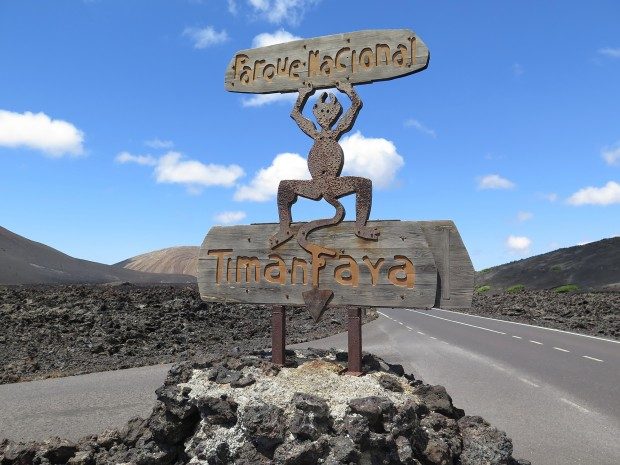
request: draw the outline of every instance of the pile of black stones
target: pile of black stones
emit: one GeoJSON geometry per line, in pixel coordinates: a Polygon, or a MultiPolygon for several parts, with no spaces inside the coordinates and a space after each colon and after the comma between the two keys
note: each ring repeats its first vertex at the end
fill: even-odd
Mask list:
{"type": "Polygon", "coordinates": [[[530,465],[527,461],[513,459],[512,442],[505,434],[477,416],[468,416],[454,405],[445,388],[426,384],[405,373],[401,365],[392,365],[371,354],[363,354],[365,376],[377,376],[381,388],[380,395],[348,399],[343,420],[335,424],[328,400],[309,392],[296,392],[286,406],[262,402],[241,408],[228,396],[193,395],[187,383],[197,371],[205,373],[215,386],[223,386],[241,393],[260,381],[281,376],[284,370],[295,369],[310,362],[346,365],[346,353],[311,349],[287,353],[287,368],[271,364],[269,352],[259,352],[243,355],[211,356],[202,360],[175,365],[170,371],[164,385],[157,390],[157,402],[149,418],[132,418],[124,428],[84,438],[76,443],[56,438],[42,442],[20,444],[8,441],[0,442],[0,465],[55,464],[91,465],[108,464],[162,465],[192,463],[252,465],[270,464],[283,465],[344,464],[475,465],[530,465]],[[211,448],[207,439],[213,430],[226,439],[211,448]],[[390,393],[407,393],[406,401],[397,404],[390,400],[390,393]],[[250,370],[254,376],[243,375],[250,370]]]}

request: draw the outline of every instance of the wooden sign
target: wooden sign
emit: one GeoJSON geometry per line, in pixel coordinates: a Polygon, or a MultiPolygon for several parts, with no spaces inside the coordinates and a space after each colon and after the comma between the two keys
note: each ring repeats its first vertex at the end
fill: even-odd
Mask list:
{"type": "Polygon", "coordinates": [[[367,226],[379,229],[381,235],[377,241],[368,241],[354,236],[355,223],[345,222],[313,232],[308,238],[320,246],[311,254],[302,249],[296,241],[292,240],[275,249],[270,248],[268,239],[278,231],[279,224],[267,224],[212,228],[204,240],[198,259],[198,281],[201,298],[207,301],[221,301],[263,304],[304,305],[303,292],[316,288],[334,291],[330,306],[350,305],[380,307],[404,307],[427,308],[435,306],[438,294],[438,269],[436,263],[448,263],[450,269],[456,268],[471,271],[441,278],[444,283],[451,283],[445,301],[466,302],[469,275],[472,277],[469,300],[473,291],[473,267],[454,224],[450,222],[428,222],[370,221],[367,226]],[[449,233],[447,249],[443,240],[446,229],[449,233]],[[431,237],[434,247],[429,247],[427,236],[431,237]]]}
{"type": "Polygon", "coordinates": [[[295,41],[264,47],[239,51],[232,59],[226,71],[225,78],[225,89],[232,92],[253,93],[295,92],[306,83],[316,88],[335,87],[338,81],[348,81],[352,84],[360,84],[401,77],[423,70],[428,66],[429,52],[425,44],[413,31],[406,29],[396,30],[368,30],[295,41]]]}
{"type": "Polygon", "coordinates": [[[462,308],[470,308],[473,295],[475,276],[475,271],[467,250],[455,225],[452,221],[425,221],[419,222],[428,244],[435,259],[438,275],[438,286],[436,299],[434,307],[443,309],[462,308]]]}

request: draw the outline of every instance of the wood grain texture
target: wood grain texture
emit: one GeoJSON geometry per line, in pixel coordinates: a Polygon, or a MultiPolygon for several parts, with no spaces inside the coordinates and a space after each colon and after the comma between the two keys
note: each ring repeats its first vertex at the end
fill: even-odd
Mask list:
{"type": "Polygon", "coordinates": [[[368,30],[289,42],[260,48],[243,50],[237,52],[228,65],[225,75],[225,89],[232,92],[255,93],[295,92],[307,82],[318,88],[335,87],[336,82],[348,80],[351,84],[361,84],[401,77],[423,70],[428,66],[429,52],[423,41],[410,29],[387,29],[385,30],[368,30]]]}
{"type": "MultiPolygon", "coordinates": [[[[339,257],[327,257],[325,266],[319,273],[319,289],[333,289],[334,295],[329,306],[353,305],[377,307],[405,307],[430,308],[435,304],[438,276],[435,261],[419,222],[378,221],[367,223],[371,227],[379,228],[381,234],[378,241],[367,241],[354,236],[354,222],[344,222],[335,226],[316,231],[309,235],[309,241],[336,251],[339,257]],[[413,273],[406,274],[406,260],[397,257],[406,257],[411,262],[413,273]],[[364,256],[377,268],[374,272],[364,260],[364,256]],[[379,258],[385,259],[381,265],[376,264],[379,258]],[[408,279],[412,279],[413,287],[408,287],[408,279]],[[335,275],[340,275],[341,283],[337,282],[335,275]],[[393,284],[399,280],[399,285],[393,284]]],[[[213,227],[205,238],[199,254],[198,265],[198,284],[202,300],[271,304],[304,305],[302,292],[312,289],[312,256],[298,246],[295,238],[273,250],[269,246],[269,238],[278,230],[279,224],[260,224],[247,226],[213,227]],[[284,283],[266,281],[266,263],[274,264],[271,270],[275,269],[277,260],[267,258],[275,252],[285,264],[284,283]],[[302,284],[301,269],[297,268],[295,284],[292,284],[292,262],[294,258],[305,260],[308,264],[306,284],[302,284]],[[260,265],[258,283],[254,267],[250,266],[247,278],[245,265],[240,267],[237,277],[236,256],[248,257],[239,263],[243,265],[255,257],[260,265]],[[229,269],[224,269],[228,259],[231,259],[229,269]],[[220,256],[220,267],[218,272],[218,252],[220,256]]],[[[292,228],[300,228],[299,223],[292,228]]]]}
{"type": "Polygon", "coordinates": [[[425,235],[428,244],[434,256],[438,273],[438,287],[435,307],[444,309],[459,308],[470,308],[473,296],[474,287],[475,271],[469,255],[456,226],[452,221],[447,220],[443,221],[428,221],[419,223],[425,235]]]}

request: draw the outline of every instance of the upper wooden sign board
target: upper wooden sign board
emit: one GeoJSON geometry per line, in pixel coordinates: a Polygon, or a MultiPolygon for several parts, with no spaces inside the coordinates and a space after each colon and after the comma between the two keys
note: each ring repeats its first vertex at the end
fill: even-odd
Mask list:
{"type": "Polygon", "coordinates": [[[294,41],[270,46],[239,51],[232,59],[226,71],[225,86],[228,91],[246,93],[276,93],[295,92],[306,83],[310,84],[315,88],[335,87],[337,82],[347,80],[352,84],[360,84],[400,77],[423,70],[428,66],[429,52],[425,44],[413,31],[406,29],[392,29],[390,30],[369,30],[294,41]]]}

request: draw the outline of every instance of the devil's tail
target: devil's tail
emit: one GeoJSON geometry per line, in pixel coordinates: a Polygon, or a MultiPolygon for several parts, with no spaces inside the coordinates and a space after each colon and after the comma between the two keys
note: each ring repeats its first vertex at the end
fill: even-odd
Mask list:
{"type": "Polygon", "coordinates": [[[303,225],[299,230],[296,237],[298,242],[301,247],[311,254],[318,249],[322,249],[326,255],[336,256],[336,251],[331,249],[327,249],[317,244],[308,241],[307,236],[313,231],[326,227],[335,225],[341,222],[345,215],[345,210],[340,201],[334,198],[325,198],[328,202],[336,208],[335,215],[330,219],[321,219],[308,222],[303,225]]]}

